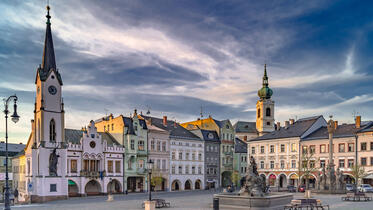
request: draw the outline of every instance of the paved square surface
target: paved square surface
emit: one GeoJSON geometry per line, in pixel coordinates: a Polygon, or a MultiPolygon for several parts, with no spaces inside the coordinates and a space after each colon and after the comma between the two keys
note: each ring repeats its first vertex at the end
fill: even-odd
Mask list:
{"type": "MultiPolygon", "coordinates": [[[[141,209],[142,202],[147,199],[147,194],[143,193],[139,194],[120,195],[115,195],[114,201],[110,202],[106,202],[107,196],[98,196],[78,198],[71,198],[67,200],[54,201],[43,204],[19,205],[11,207],[14,209],[37,210],[66,210],[64,209],[73,210],[137,210],[141,209]]],[[[174,209],[183,210],[196,209],[200,210],[211,209],[213,194],[216,192],[210,191],[189,191],[187,192],[171,192],[153,193],[153,198],[163,198],[171,203],[171,208],[163,208],[166,209],[174,209]]],[[[341,195],[314,195],[313,198],[321,199],[324,204],[330,204],[331,209],[346,210],[365,210],[373,209],[373,201],[369,202],[349,202],[341,201],[341,195]]],[[[295,193],[293,198],[303,198],[303,193],[295,193]]]]}

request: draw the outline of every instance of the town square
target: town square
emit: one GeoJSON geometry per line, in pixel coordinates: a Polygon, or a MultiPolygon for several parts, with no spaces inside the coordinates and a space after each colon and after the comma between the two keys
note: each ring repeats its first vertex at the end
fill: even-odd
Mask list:
{"type": "Polygon", "coordinates": [[[82,1],[6,0],[0,3],[0,96],[3,100],[0,124],[0,201],[4,209],[146,209],[272,209],[373,209],[373,110],[371,45],[373,19],[371,11],[371,3],[354,1],[232,1],[134,1],[82,1]]]}

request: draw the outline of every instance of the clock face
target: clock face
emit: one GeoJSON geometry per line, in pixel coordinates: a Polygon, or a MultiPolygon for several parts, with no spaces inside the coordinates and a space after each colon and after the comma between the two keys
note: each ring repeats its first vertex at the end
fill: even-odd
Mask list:
{"type": "Polygon", "coordinates": [[[90,147],[93,148],[95,148],[96,144],[94,141],[91,141],[90,143],[90,147]]]}
{"type": "Polygon", "coordinates": [[[48,90],[50,94],[55,95],[57,92],[57,88],[54,86],[52,85],[48,87],[48,90]]]}
{"type": "Polygon", "coordinates": [[[208,136],[209,139],[213,139],[214,137],[215,136],[211,133],[209,133],[208,136]]]}

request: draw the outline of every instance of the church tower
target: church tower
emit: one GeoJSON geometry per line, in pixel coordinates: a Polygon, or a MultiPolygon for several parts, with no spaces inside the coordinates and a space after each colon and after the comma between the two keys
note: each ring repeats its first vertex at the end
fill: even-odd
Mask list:
{"type": "Polygon", "coordinates": [[[41,202],[58,198],[67,197],[67,188],[66,169],[67,165],[66,158],[67,152],[64,134],[65,125],[64,120],[64,105],[62,99],[62,79],[60,74],[57,69],[56,64],[53,43],[51,28],[50,15],[50,8],[48,4],[46,19],[47,17],[45,39],[42,60],[42,62],[37,69],[35,82],[36,88],[36,95],[34,113],[34,120],[32,120],[32,134],[28,144],[32,145],[30,149],[26,147],[26,153],[28,176],[27,182],[29,187],[30,196],[33,202],[41,202]]]}
{"type": "Polygon", "coordinates": [[[256,104],[256,128],[259,133],[259,137],[267,133],[274,131],[274,101],[270,99],[273,93],[273,92],[268,86],[268,80],[266,66],[265,64],[264,69],[264,74],[263,78],[262,87],[258,92],[259,99],[256,104]]]}

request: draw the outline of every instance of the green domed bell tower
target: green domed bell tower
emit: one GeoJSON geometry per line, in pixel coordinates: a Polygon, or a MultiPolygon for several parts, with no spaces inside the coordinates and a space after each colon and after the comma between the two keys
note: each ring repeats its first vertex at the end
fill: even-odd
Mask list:
{"type": "Polygon", "coordinates": [[[260,137],[261,136],[267,133],[274,131],[274,101],[270,100],[273,93],[272,89],[269,88],[267,72],[266,67],[266,63],[264,66],[264,74],[263,78],[262,87],[258,92],[259,100],[257,101],[256,108],[256,128],[259,133],[260,137]]]}

